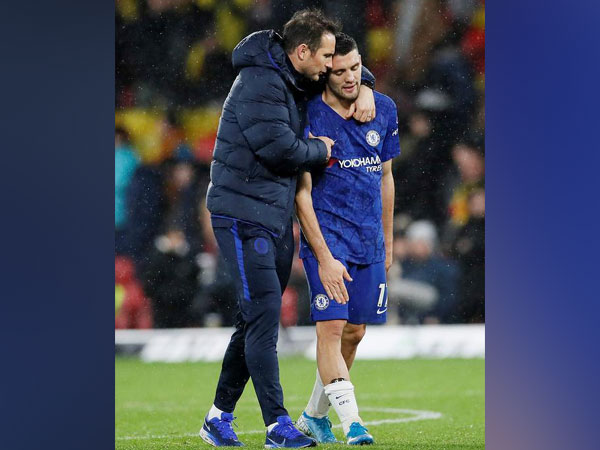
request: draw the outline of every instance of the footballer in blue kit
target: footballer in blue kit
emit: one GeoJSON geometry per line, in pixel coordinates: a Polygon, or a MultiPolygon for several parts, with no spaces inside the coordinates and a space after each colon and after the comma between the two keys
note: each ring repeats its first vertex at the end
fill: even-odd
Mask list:
{"type": "Polygon", "coordinates": [[[318,264],[305,236],[301,235],[300,253],[311,290],[311,316],[313,321],[337,319],[344,319],[353,324],[379,324],[385,322],[387,306],[386,273],[385,267],[386,251],[382,221],[381,185],[383,166],[400,153],[396,107],[391,98],[374,91],[377,116],[373,121],[363,124],[345,119],[324,102],[321,94],[310,101],[308,107],[310,130],[313,135],[329,135],[335,142],[327,169],[311,172],[312,204],[323,236],[332,255],[346,266],[353,281],[347,285],[348,292],[354,298],[363,300],[344,304],[330,303],[318,274],[318,264]]]}
{"type": "Polygon", "coordinates": [[[300,250],[310,290],[312,320],[316,322],[317,336],[317,377],[309,403],[297,422],[299,428],[321,442],[336,442],[327,413],[331,404],[339,415],[348,445],[362,445],[374,443],[358,413],[358,408],[349,374],[358,345],[365,333],[367,324],[380,324],[386,322],[387,300],[386,274],[392,260],[393,211],[394,185],[390,161],[400,153],[397,112],[394,102],[384,95],[374,91],[377,116],[369,122],[361,123],[347,117],[360,88],[361,61],[356,42],[349,36],[339,32],[336,36],[336,48],[325,91],[308,103],[309,133],[313,136],[327,136],[335,142],[327,167],[303,173],[298,183],[296,198],[297,215],[302,229],[300,250]]]}

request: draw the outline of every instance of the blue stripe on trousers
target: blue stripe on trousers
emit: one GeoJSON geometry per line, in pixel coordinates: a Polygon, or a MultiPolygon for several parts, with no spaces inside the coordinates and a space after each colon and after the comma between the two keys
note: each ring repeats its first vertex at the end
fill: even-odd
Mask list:
{"type": "Polygon", "coordinates": [[[251,301],[249,290],[249,288],[244,268],[243,251],[242,242],[240,238],[238,232],[237,223],[235,220],[231,229],[234,236],[234,239],[236,251],[238,266],[242,283],[244,295],[244,300],[251,301]]]}

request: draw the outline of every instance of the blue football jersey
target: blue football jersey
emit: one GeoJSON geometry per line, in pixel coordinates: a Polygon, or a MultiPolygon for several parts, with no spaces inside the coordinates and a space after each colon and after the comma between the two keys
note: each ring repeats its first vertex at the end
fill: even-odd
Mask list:
{"type": "MultiPolygon", "coordinates": [[[[335,258],[359,264],[371,264],[385,260],[385,248],[383,232],[381,191],[382,163],[400,154],[397,111],[394,102],[387,96],[374,91],[377,116],[372,122],[364,123],[344,119],[321,99],[319,94],[308,103],[308,111],[310,132],[315,136],[327,136],[335,141],[332,152],[328,167],[311,172],[313,205],[322,233],[329,248],[335,258]]],[[[300,246],[300,258],[313,254],[302,234],[300,246]]]]}

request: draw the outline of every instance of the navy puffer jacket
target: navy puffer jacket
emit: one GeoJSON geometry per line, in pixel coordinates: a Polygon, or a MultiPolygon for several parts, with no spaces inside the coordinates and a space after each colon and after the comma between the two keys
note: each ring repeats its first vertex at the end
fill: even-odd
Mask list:
{"type": "Polygon", "coordinates": [[[232,217],[257,224],[278,235],[282,233],[289,224],[292,216],[298,172],[326,164],[327,151],[325,144],[321,140],[304,138],[304,129],[306,125],[306,100],[315,93],[315,84],[307,80],[294,69],[281,45],[281,37],[272,30],[254,32],[242,40],[234,49],[232,57],[234,67],[239,73],[224,104],[218,130],[211,168],[211,180],[207,195],[207,206],[212,215],[232,217]]]}

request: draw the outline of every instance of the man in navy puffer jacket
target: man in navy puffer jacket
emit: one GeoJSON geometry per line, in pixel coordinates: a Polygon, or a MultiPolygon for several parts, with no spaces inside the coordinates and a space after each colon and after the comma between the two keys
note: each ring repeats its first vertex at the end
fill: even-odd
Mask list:
{"type": "MultiPolygon", "coordinates": [[[[316,442],[295,429],[284,406],[276,350],[282,294],[289,278],[294,250],[292,219],[297,176],[299,172],[325,165],[331,155],[332,139],[322,136],[316,138],[306,136],[306,100],[324,88],[319,82],[331,65],[338,26],[316,10],[304,10],[296,13],[284,27],[283,38],[273,31],[262,31],[251,34],[241,41],[233,51],[233,64],[239,73],[223,106],[211,168],[211,183],[208,188],[207,203],[218,244],[236,288],[239,308],[235,330],[225,354],[213,405],[206,417],[200,436],[214,446],[242,446],[231,426],[232,414],[248,380],[252,379],[267,430],[266,445],[270,448],[315,446],[316,442]]],[[[368,121],[375,117],[372,89],[363,89],[352,113],[357,120],[368,121]]],[[[372,88],[374,79],[365,69],[363,84],[372,88]]]]}

